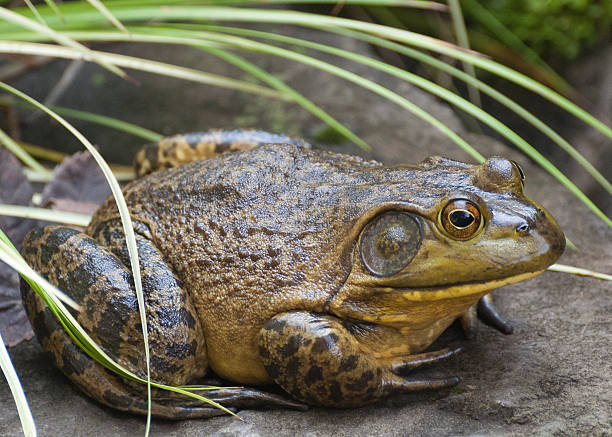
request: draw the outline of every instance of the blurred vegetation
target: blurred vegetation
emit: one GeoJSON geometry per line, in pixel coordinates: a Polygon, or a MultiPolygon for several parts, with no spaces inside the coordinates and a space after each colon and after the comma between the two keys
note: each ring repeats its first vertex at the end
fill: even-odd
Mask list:
{"type": "MultiPolygon", "coordinates": [[[[479,4],[485,8],[509,30],[543,58],[554,64],[570,61],[578,57],[583,51],[591,48],[596,44],[609,36],[612,25],[612,0],[480,0],[479,4]]],[[[463,5],[466,18],[475,26],[474,30],[488,32],[487,25],[479,21],[469,6],[470,1],[463,5]]]]}

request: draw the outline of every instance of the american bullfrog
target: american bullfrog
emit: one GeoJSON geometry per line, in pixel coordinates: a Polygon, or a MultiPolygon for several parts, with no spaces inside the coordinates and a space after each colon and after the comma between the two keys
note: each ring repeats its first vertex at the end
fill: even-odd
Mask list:
{"type": "MultiPolygon", "coordinates": [[[[454,386],[458,378],[413,379],[405,371],[448,358],[460,349],[425,350],[458,318],[468,333],[474,332],[478,314],[506,334],[512,328],[499,317],[491,303],[490,290],[538,275],[559,257],[565,247],[564,235],[548,212],[523,194],[524,173],[515,162],[496,156],[477,166],[434,156],[416,165],[387,166],[352,156],[313,149],[304,141],[258,131],[223,131],[175,136],[139,153],[137,171],[142,177],[127,185],[123,191],[133,219],[141,265],[148,321],[152,379],[170,385],[184,385],[211,372],[242,387],[211,390],[204,395],[231,408],[276,405],[299,408],[306,404],[336,407],[362,406],[393,394],[454,386]],[[281,387],[290,397],[256,388],[273,384],[281,387]]],[[[122,227],[114,200],[110,197],[97,211],[84,232],[56,225],[33,230],[24,241],[23,254],[29,263],[83,306],[76,318],[110,356],[130,370],[144,377],[145,361],[139,314],[122,227]]],[[[142,386],[125,380],[96,364],[71,341],[37,295],[25,283],[22,288],[27,310],[41,344],[61,370],[88,395],[109,406],[129,412],[146,413],[146,398],[142,386]]],[[[153,390],[153,415],[168,418],[206,417],[223,412],[174,393],[153,390]]]]}

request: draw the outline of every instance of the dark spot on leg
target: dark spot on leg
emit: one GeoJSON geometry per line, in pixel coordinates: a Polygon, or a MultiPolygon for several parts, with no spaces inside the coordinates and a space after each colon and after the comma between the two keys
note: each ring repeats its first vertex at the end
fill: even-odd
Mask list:
{"type": "Polygon", "coordinates": [[[356,355],[351,355],[347,357],[343,357],[339,366],[339,371],[343,372],[347,372],[353,370],[357,367],[358,356],[356,355]]]}
{"type": "Polygon", "coordinates": [[[357,392],[361,392],[365,389],[369,382],[373,379],[374,375],[372,371],[368,369],[368,371],[362,373],[361,377],[355,381],[351,383],[345,384],[345,387],[351,391],[357,392]]]}
{"type": "Polygon", "coordinates": [[[323,378],[322,370],[320,367],[316,366],[312,366],[305,377],[304,382],[308,385],[312,385],[318,381],[322,380],[323,378]]]}
{"type": "Polygon", "coordinates": [[[118,393],[113,392],[107,389],[103,394],[103,400],[107,403],[115,408],[126,409],[132,405],[132,398],[128,396],[122,395],[118,393]]]}
{"type": "Polygon", "coordinates": [[[267,348],[262,345],[259,345],[259,353],[260,357],[266,361],[270,358],[270,354],[267,348]]]}
{"type": "Polygon", "coordinates": [[[187,344],[183,343],[173,343],[168,345],[165,350],[166,355],[170,357],[178,358],[182,359],[195,354],[195,351],[197,347],[197,340],[193,340],[192,342],[187,344]]]}
{"type": "Polygon", "coordinates": [[[302,366],[302,364],[299,358],[295,356],[288,360],[285,367],[286,372],[285,377],[288,376],[295,378],[301,377],[300,376],[300,372],[299,372],[302,366]]]}
{"type": "Polygon", "coordinates": [[[179,370],[179,367],[169,361],[162,358],[154,355],[150,357],[150,361],[151,369],[156,371],[158,373],[170,374],[175,373],[179,370]]]}
{"type": "Polygon", "coordinates": [[[180,319],[185,322],[188,327],[192,329],[196,327],[196,320],[193,316],[188,310],[183,307],[181,307],[179,311],[180,315],[180,319]]]}
{"type": "Polygon", "coordinates": [[[68,376],[74,374],[81,375],[87,368],[91,366],[91,360],[77,345],[66,343],[62,350],[63,372],[68,376]]]}
{"type": "Polygon", "coordinates": [[[271,364],[264,365],[266,371],[270,377],[271,378],[276,381],[277,379],[280,375],[280,370],[279,366],[275,363],[271,363],[271,364]]]}
{"type": "Polygon", "coordinates": [[[282,357],[287,358],[292,356],[298,352],[303,343],[304,337],[299,334],[297,334],[288,338],[286,344],[278,348],[279,353],[282,357]]]}
{"type": "Polygon", "coordinates": [[[333,345],[330,341],[330,336],[326,336],[324,337],[319,337],[315,339],[311,349],[311,353],[316,354],[327,353],[333,346],[333,345]]]}
{"type": "Polygon", "coordinates": [[[276,319],[272,319],[267,322],[264,326],[265,329],[268,330],[276,332],[280,335],[282,335],[287,324],[287,322],[283,320],[276,319]]]}

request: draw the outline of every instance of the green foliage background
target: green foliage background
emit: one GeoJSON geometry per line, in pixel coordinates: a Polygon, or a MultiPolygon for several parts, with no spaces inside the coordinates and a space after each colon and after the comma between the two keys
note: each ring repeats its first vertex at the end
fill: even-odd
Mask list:
{"type": "MultiPolygon", "coordinates": [[[[598,42],[608,37],[612,26],[612,0],[481,0],[480,4],[484,7],[518,37],[544,58],[552,62],[565,62],[573,60],[583,51],[592,47],[598,42]]],[[[465,10],[468,15],[470,10],[465,10]]]]}

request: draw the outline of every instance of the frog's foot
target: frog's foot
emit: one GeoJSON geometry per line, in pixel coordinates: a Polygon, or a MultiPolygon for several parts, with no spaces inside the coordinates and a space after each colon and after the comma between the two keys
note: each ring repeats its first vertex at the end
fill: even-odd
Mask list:
{"type": "Polygon", "coordinates": [[[509,335],[513,333],[513,327],[505,320],[501,316],[497,311],[494,306],[491,293],[489,293],[482,297],[477,304],[477,308],[478,318],[486,324],[494,328],[505,335],[509,335]]]}
{"type": "Polygon", "coordinates": [[[491,294],[489,293],[482,297],[478,302],[478,303],[472,306],[461,315],[460,321],[465,334],[468,339],[472,339],[476,337],[478,329],[478,320],[494,328],[503,334],[508,335],[513,333],[513,327],[506,321],[502,318],[495,308],[493,303],[491,294]]]}
{"type": "MultiPolygon", "coordinates": [[[[427,389],[437,389],[455,386],[459,382],[458,378],[426,379],[407,379],[395,373],[394,364],[387,360],[377,359],[361,348],[357,340],[336,317],[297,311],[277,315],[268,321],[260,331],[259,350],[262,361],[270,377],[286,391],[299,400],[312,405],[320,405],[336,407],[349,407],[366,405],[390,395],[427,389]]],[[[437,361],[455,353],[447,350],[438,352],[417,355],[412,365],[416,366],[437,361]]],[[[397,368],[410,367],[410,357],[402,361],[403,366],[396,363],[397,368]]]]}

